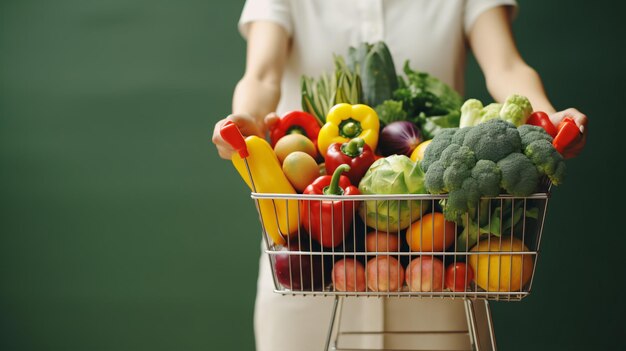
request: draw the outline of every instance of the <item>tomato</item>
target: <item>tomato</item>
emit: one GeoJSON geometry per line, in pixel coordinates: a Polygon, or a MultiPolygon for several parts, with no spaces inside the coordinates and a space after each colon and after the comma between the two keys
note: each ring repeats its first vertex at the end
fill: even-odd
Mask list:
{"type": "Polygon", "coordinates": [[[473,269],[466,264],[461,262],[457,262],[456,264],[451,264],[446,268],[445,275],[445,287],[455,292],[464,292],[468,286],[470,281],[472,281],[474,277],[473,269]],[[465,279],[467,274],[467,280],[465,279]]]}

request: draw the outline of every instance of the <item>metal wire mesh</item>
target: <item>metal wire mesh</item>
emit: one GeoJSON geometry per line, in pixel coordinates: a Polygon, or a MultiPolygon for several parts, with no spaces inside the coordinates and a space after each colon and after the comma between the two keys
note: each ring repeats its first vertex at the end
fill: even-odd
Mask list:
{"type": "MultiPolygon", "coordinates": [[[[507,301],[520,300],[530,293],[537,260],[549,194],[549,186],[545,191],[526,197],[501,196],[481,199],[475,206],[476,210],[465,214],[454,221],[443,221],[443,215],[432,214],[442,212],[442,203],[448,200],[446,195],[369,195],[343,196],[251,193],[258,210],[260,201],[272,201],[277,222],[280,213],[289,218],[289,209],[298,208],[297,218],[310,218],[300,222],[297,232],[289,233],[281,231],[283,242],[277,242],[263,229],[263,237],[273,272],[276,293],[296,295],[456,298],[476,298],[507,301]],[[445,268],[456,264],[465,265],[465,270],[445,268]],[[293,201],[299,202],[297,207],[289,206],[293,201]]],[[[259,211],[260,221],[263,227],[264,219],[259,211]]]]}

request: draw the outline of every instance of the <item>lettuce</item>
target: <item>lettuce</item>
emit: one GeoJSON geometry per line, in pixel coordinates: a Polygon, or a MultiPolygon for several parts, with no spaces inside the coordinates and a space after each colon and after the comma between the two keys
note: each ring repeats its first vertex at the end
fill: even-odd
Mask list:
{"type": "MultiPolygon", "coordinates": [[[[427,194],[424,184],[424,174],[419,165],[413,162],[407,157],[403,155],[393,155],[388,157],[380,159],[373,163],[359,184],[359,189],[362,194],[427,194]]],[[[390,232],[405,229],[414,221],[420,218],[430,207],[430,201],[408,200],[369,200],[362,203],[359,210],[360,216],[367,225],[378,230],[390,232]]]]}

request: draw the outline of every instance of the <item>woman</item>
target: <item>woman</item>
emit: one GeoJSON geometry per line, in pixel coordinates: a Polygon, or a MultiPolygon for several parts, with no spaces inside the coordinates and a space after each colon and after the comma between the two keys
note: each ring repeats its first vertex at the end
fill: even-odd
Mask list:
{"type": "MultiPolygon", "coordinates": [[[[233,151],[219,136],[219,128],[227,119],[235,122],[245,135],[264,135],[269,125],[275,122],[278,114],[300,108],[300,78],[303,74],[315,76],[332,70],[332,53],[346,54],[348,47],[363,42],[385,41],[393,55],[397,68],[408,58],[412,67],[427,72],[450,85],[462,94],[467,46],[471,48],[485,77],[487,87],[494,100],[501,102],[511,93],[528,96],[535,110],[547,111],[555,125],[567,116],[574,118],[582,133],[580,140],[565,153],[569,157],[577,155],[585,144],[587,117],[573,107],[557,112],[546,96],[539,75],[523,61],[515,45],[510,26],[510,21],[516,5],[514,0],[348,0],[344,1],[322,0],[247,0],[239,24],[240,31],[247,40],[247,60],[245,73],[234,91],[232,114],[215,125],[213,140],[222,158],[229,159],[233,151]]],[[[255,312],[255,336],[258,350],[319,350],[324,341],[330,316],[331,302],[328,298],[283,297],[274,293],[267,257],[262,254],[255,312]]],[[[356,330],[390,328],[394,322],[404,329],[421,329],[420,321],[427,321],[424,327],[431,330],[466,328],[463,306],[460,301],[418,300],[348,299],[346,309],[355,311],[346,315],[356,330]]],[[[391,345],[383,338],[366,340],[364,346],[371,348],[391,345]]],[[[456,347],[453,340],[448,347],[456,347]]]]}

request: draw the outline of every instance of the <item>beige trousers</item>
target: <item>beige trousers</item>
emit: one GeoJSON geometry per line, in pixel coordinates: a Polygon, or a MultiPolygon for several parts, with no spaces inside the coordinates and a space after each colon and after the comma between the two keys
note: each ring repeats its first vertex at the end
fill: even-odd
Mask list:
{"type": "MultiPolygon", "coordinates": [[[[260,259],[260,265],[255,306],[254,325],[257,351],[316,351],[323,350],[329,327],[334,297],[284,296],[273,292],[274,286],[268,255],[262,252],[260,259]]],[[[461,299],[440,299],[349,297],[344,300],[341,326],[343,331],[407,331],[411,330],[450,331],[467,330],[464,305],[461,299]]],[[[406,347],[408,342],[415,349],[468,349],[469,343],[468,335],[458,334],[421,335],[419,340],[379,335],[375,336],[342,338],[340,347],[364,348],[375,349],[406,347]]]]}

